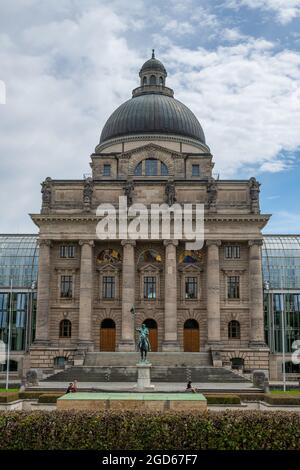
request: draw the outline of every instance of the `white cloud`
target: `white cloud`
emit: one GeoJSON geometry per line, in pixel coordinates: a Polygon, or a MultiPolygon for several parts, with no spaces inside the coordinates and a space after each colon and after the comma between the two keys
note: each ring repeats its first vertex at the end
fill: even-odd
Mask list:
{"type": "MultiPolygon", "coordinates": [[[[52,2],[45,4],[37,0],[22,0],[17,4],[11,1],[1,12],[0,56],[1,76],[7,87],[7,104],[0,107],[0,172],[1,176],[0,197],[2,204],[1,230],[9,232],[18,231],[32,231],[34,227],[25,213],[38,211],[40,206],[40,183],[47,175],[56,178],[81,178],[83,173],[89,172],[89,156],[98,142],[101,130],[107,118],[116,107],[131,96],[131,91],[138,83],[138,72],[154,36],[142,30],[148,9],[142,1],[131,2],[122,7],[122,1],[106,2],[87,0],[84,4],[78,0],[62,0],[57,7],[52,2]],[[24,9],[17,15],[20,4],[24,9]]],[[[192,109],[202,123],[207,140],[215,156],[216,168],[223,177],[238,176],[240,171],[249,167],[263,171],[280,171],[293,163],[282,156],[282,150],[291,152],[300,146],[299,124],[300,117],[300,54],[294,51],[274,51],[272,42],[245,37],[237,28],[218,30],[223,42],[222,31],[227,35],[228,47],[220,46],[210,50],[196,46],[182,47],[176,33],[176,27],[186,21],[169,15],[168,21],[177,20],[173,24],[173,34],[162,29],[168,24],[159,17],[154,28],[157,11],[155,5],[151,11],[151,33],[155,32],[160,51],[156,51],[168,69],[168,85],[174,88],[176,97],[192,109]]],[[[176,10],[184,12],[187,4],[190,9],[189,23],[198,31],[204,23],[212,32],[219,19],[202,8],[191,8],[192,3],[181,2],[176,10]]]]}
{"type": "Polygon", "coordinates": [[[189,106],[198,117],[203,126],[207,141],[215,156],[216,167],[223,177],[237,175],[240,170],[250,165],[260,171],[280,171],[293,164],[290,157],[284,158],[281,153],[283,149],[292,152],[300,147],[299,123],[300,119],[300,53],[289,51],[275,52],[271,43],[263,40],[249,40],[239,45],[220,47],[213,51],[201,48],[197,50],[185,49],[174,45],[165,53],[165,61],[175,72],[169,80],[169,85],[175,89],[177,98],[189,106]]]}
{"type": "Polygon", "coordinates": [[[246,6],[250,8],[255,9],[267,10],[275,12],[278,21],[283,24],[287,24],[295,18],[300,16],[300,0],[226,0],[226,6],[232,8],[238,9],[243,6],[246,6]]]}
{"type": "Polygon", "coordinates": [[[291,234],[300,233],[300,213],[287,211],[274,211],[271,218],[269,222],[264,230],[265,233],[273,233],[278,234],[282,233],[287,234],[291,234]]]}

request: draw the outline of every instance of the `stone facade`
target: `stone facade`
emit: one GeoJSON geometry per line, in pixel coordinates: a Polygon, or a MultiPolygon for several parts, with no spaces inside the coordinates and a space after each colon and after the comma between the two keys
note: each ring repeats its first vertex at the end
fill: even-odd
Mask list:
{"type": "Polygon", "coordinates": [[[103,351],[101,327],[107,320],[116,326],[112,342],[115,351],[133,351],[135,347],[134,320],[137,325],[149,318],[156,323],[157,351],[184,351],[190,349],[200,351],[219,351],[225,364],[233,358],[242,358],[247,369],[268,369],[268,350],[264,343],[261,256],[262,230],[270,216],[259,212],[259,186],[256,180],[214,180],[212,156],[207,145],[191,136],[146,132],[139,134],[118,136],[98,145],[90,160],[92,175],[86,180],[53,180],[48,177],[43,185],[43,202],[40,214],[31,214],[32,219],[39,228],[40,248],[36,340],[31,349],[31,367],[45,369],[54,368],[55,357],[70,358],[85,351],[103,351]],[[185,252],[185,240],[155,239],[130,240],[117,236],[112,240],[100,240],[95,230],[101,217],[96,214],[98,205],[104,202],[116,207],[124,193],[130,203],[161,204],[168,202],[169,193],[178,205],[202,203],[205,208],[205,244],[195,255],[185,252]],[[164,166],[164,173],[145,174],[148,159],[164,166]],[[187,294],[187,282],[195,283],[192,297],[187,294]],[[72,246],[72,256],[63,256],[67,246],[72,246]],[[237,329],[229,334],[229,324],[233,320],[237,329]],[[186,326],[191,319],[190,326],[194,331],[189,338],[186,326]],[[237,282],[232,288],[234,296],[229,295],[230,282],[237,282]],[[226,256],[231,249],[236,250],[235,256],[226,256]],[[136,314],[135,320],[131,310],[134,306],[136,314]],[[65,320],[66,330],[62,331],[62,324],[65,320]],[[171,183],[173,191],[165,188],[171,183]],[[149,291],[146,283],[152,281],[149,291]],[[111,281],[113,288],[104,283],[111,281]]]}

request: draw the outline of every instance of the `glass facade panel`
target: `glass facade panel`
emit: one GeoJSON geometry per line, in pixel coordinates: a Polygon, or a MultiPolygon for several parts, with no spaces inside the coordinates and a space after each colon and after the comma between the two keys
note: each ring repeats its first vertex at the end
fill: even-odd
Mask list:
{"type": "Polygon", "coordinates": [[[284,328],[284,340],[285,352],[289,353],[293,353],[293,343],[300,338],[300,236],[277,236],[265,236],[262,252],[262,260],[264,284],[265,330],[266,336],[266,340],[272,352],[279,353],[283,352],[282,335],[284,328]]]}

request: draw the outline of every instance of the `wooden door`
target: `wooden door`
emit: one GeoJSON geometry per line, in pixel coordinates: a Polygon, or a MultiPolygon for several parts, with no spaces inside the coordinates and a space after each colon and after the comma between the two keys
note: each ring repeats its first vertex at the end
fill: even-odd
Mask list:
{"type": "Polygon", "coordinates": [[[116,328],[101,328],[100,331],[100,351],[107,351],[107,352],[111,351],[115,351],[116,332],[116,328]]]}
{"type": "Polygon", "coordinates": [[[199,328],[198,323],[194,320],[188,320],[185,322],[184,329],[184,351],[187,352],[199,352],[200,347],[199,334],[199,328]]]}
{"type": "Polygon", "coordinates": [[[149,339],[151,347],[151,351],[153,352],[157,352],[158,350],[158,337],[157,328],[149,328],[149,339]]]}

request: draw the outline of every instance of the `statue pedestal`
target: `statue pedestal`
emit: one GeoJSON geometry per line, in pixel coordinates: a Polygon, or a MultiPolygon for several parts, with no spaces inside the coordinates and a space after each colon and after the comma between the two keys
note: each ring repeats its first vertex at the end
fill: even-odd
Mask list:
{"type": "Polygon", "coordinates": [[[150,363],[145,363],[141,362],[137,364],[137,366],[138,376],[136,388],[139,390],[149,390],[154,389],[154,385],[151,385],[150,372],[150,371],[152,364],[150,363]]]}

